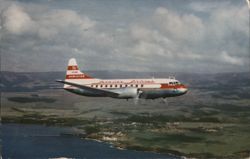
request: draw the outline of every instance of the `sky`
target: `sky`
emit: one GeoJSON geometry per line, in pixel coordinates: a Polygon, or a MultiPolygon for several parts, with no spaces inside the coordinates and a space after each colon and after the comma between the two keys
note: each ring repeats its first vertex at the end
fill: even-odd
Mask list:
{"type": "Polygon", "coordinates": [[[124,0],[21,0],[17,1],[7,0],[0,0],[0,37],[1,71],[32,72],[63,71],[66,69],[68,59],[73,57],[76,58],[81,70],[115,70],[132,71],[173,72],[208,73],[231,72],[241,72],[250,71],[249,14],[249,10],[245,0],[124,0]]]}

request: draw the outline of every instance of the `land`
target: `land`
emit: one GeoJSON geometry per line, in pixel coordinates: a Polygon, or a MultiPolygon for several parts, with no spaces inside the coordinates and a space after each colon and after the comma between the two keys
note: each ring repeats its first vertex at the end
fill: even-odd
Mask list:
{"type": "MultiPolygon", "coordinates": [[[[72,94],[61,89],[54,89],[61,86],[54,83],[55,79],[63,79],[64,73],[58,72],[54,74],[50,73],[19,73],[3,72],[2,77],[1,114],[3,123],[14,123],[37,124],[64,126],[72,127],[76,131],[72,135],[90,138],[108,142],[121,149],[131,149],[175,154],[188,157],[205,158],[242,158],[249,157],[250,153],[250,83],[249,72],[237,73],[209,74],[175,74],[176,78],[189,85],[189,91],[186,95],[175,98],[169,98],[166,103],[161,100],[141,100],[136,106],[133,100],[128,101],[108,98],[93,98],[80,96],[72,94]]],[[[93,76],[104,77],[108,75],[115,78],[128,78],[135,75],[122,72],[90,72],[93,76]]],[[[170,73],[159,73],[154,76],[161,77],[170,73]]],[[[147,76],[151,73],[142,73],[143,78],[147,76]]]]}

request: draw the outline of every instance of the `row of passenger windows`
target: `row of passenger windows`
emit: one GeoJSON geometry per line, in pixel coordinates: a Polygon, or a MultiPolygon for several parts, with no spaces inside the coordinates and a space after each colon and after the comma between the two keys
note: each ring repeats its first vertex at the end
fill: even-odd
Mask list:
{"type": "Polygon", "coordinates": [[[134,84],[129,85],[125,84],[127,85],[91,85],[91,87],[100,88],[117,88],[128,87],[132,87],[141,88],[145,86],[143,84],[139,85],[138,84],[132,85],[134,84]]]}
{"type": "MultiPolygon", "coordinates": [[[[135,84],[134,85],[132,84],[126,85],[128,84],[124,85],[91,85],[91,87],[100,88],[119,88],[128,87],[132,87],[141,88],[145,86],[142,84],[141,85],[135,84]]],[[[181,84],[178,82],[169,82],[169,84],[181,84]]]]}

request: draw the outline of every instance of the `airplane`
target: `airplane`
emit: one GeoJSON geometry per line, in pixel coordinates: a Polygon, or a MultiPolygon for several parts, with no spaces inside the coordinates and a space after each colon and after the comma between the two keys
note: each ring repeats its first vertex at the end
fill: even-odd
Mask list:
{"type": "Polygon", "coordinates": [[[80,71],[75,58],[70,58],[68,63],[65,80],[58,80],[56,81],[64,84],[63,89],[70,92],[80,95],[91,97],[108,97],[120,99],[132,99],[130,98],[137,99],[141,98],[144,99],[151,99],[173,97],[180,96],[186,94],[188,90],[187,86],[181,83],[173,77],[165,78],[160,78],[138,79],[102,79],[94,78],[80,71]]]}

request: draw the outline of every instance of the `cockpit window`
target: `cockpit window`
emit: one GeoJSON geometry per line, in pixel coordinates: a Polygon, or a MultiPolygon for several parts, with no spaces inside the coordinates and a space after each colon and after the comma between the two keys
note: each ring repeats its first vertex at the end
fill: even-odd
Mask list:
{"type": "Polygon", "coordinates": [[[177,81],[176,81],[174,82],[169,82],[169,84],[172,84],[177,85],[181,83],[177,81]]]}

